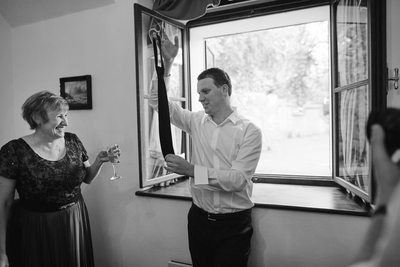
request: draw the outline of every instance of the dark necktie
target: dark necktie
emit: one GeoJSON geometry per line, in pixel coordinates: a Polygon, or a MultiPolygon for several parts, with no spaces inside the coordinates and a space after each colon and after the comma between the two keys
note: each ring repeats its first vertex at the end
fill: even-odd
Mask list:
{"type": "Polygon", "coordinates": [[[169,111],[167,93],[165,84],[164,79],[164,66],[161,51],[161,40],[160,35],[157,35],[157,39],[153,37],[153,47],[154,51],[155,67],[157,75],[158,81],[158,113],[159,131],[159,135],[162,153],[164,157],[168,154],[174,154],[174,151],[172,141],[171,128],[169,111]],[[158,60],[157,43],[160,51],[160,56],[161,68],[158,64],[158,60]]]}

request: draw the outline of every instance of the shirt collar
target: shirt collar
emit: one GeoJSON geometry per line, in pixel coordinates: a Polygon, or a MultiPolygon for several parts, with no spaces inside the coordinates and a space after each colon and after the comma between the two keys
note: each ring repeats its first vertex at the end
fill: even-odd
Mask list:
{"type": "MultiPolygon", "coordinates": [[[[221,123],[221,125],[227,122],[227,121],[231,121],[234,125],[235,124],[241,119],[235,107],[234,110],[224,121],[224,122],[221,123]]],[[[205,121],[208,121],[213,122],[212,117],[210,115],[206,114],[205,119],[205,121]]]]}

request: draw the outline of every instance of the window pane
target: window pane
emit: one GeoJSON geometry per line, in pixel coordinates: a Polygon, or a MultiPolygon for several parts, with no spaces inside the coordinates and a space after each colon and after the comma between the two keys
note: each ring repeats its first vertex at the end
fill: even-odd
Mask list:
{"type": "MultiPolygon", "coordinates": [[[[182,27],[173,25],[168,22],[151,15],[153,12],[141,7],[139,8],[146,11],[135,17],[142,23],[135,23],[142,26],[136,30],[137,63],[138,78],[138,114],[140,122],[139,126],[139,138],[140,146],[139,150],[141,162],[141,186],[147,186],[177,177],[177,174],[168,173],[164,168],[164,159],[162,155],[159,137],[158,113],[150,103],[149,101],[152,88],[157,92],[157,76],[155,70],[155,60],[153,46],[151,38],[153,32],[161,35],[166,34],[173,43],[177,40],[179,47],[178,54],[174,60],[169,81],[168,90],[168,96],[170,100],[179,102],[182,106],[186,106],[186,102],[183,84],[184,79],[183,74],[183,54],[182,52],[184,31],[182,27]]],[[[186,141],[185,136],[182,131],[171,125],[171,132],[173,140],[174,151],[178,154],[186,156],[186,141]]]]}
{"type": "MultiPolygon", "coordinates": [[[[329,30],[327,21],[319,21],[256,31],[212,37],[205,40],[206,48],[206,59],[207,67],[215,66],[226,70],[232,80],[233,90],[231,100],[233,105],[237,108],[239,113],[256,123],[261,129],[263,133],[263,148],[260,160],[256,172],[266,174],[278,174],[320,176],[331,176],[331,132],[330,105],[329,30]]],[[[197,103],[193,103],[193,109],[200,108],[197,103]]],[[[197,101],[197,96],[192,93],[193,99],[197,101]]]]}
{"type": "MultiPolygon", "coordinates": [[[[158,113],[154,109],[150,107],[146,99],[145,104],[148,108],[148,115],[146,116],[147,120],[145,125],[146,135],[145,146],[147,147],[145,158],[146,164],[146,180],[151,180],[163,176],[170,174],[163,168],[164,164],[164,159],[161,150],[159,137],[158,130],[159,132],[158,121],[158,113]]],[[[172,125],[171,126],[171,131],[173,143],[174,150],[176,154],[180,154],[184,157],[185,156],[184,143],[182,140],[183,137],[182,130],[172,125]]]]}
{"type": "Polygon", "coordinates": [[[160,33],[161,26],[171,41],[174,41],[174,37],[178,38],[179,48],[178,53],[175,59],[171,70],[170,83],[168,94],[169,97],[183,97],[183,68],[182,61],[183,63],[182,46],[182,30],[166,22],[153,18],[149,15],[143,13],[142,21],[143,25],[142,40],[142,44],[143,50],[141,54],[144,66],[143,67],[145,71],[144,74],[144,96],[148,97],[152,79],[156,78],[155,67],[155,62],[152,42],[149,36],[149,31],[160,33]]]}
{"type": "Polygon", "coordinates": [[[347,0],[345,1],[340,1],[337,10],[337,38],[339,82],[338,87],[364,80],[368,78],[368,44],[367,13],[366,0],[347,0]]]}
{"type": "Polygon", "coordinates": [[[370,177],[369,174],[369,147],[367,144],[367,140],[365,130],[366,123],[369,112],[368,86],[365,85],[356,89],[343,91],[338,94],[338,106],[339,123],[338,127],[339,155],[339,176],[345,180],[358,187],[365,192],[369,192],[370,177]]]}

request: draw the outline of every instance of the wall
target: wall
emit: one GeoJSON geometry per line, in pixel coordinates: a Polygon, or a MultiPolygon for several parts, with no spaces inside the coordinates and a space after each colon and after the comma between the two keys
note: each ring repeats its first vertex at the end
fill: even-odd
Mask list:
{"type": "Polygon", "coordinates": [[[13,109],[14,104],[14,100],[12,88],[12,64],[13,66],[12,57],[12,29],[2,16],[0,14],[0,116],[1,120],[0,133],[0,144],[4,144],[5,142],[9,140],[15,135],[14,126],[14,122],[12,114],[10,114],[13,109]]]}
{"type": "MultiPolygon", "coordinates": [[[[394,68],[400,68],[400,53],[399,49],[400,45],[400,32],[399,28],[400,22],[400,1],[392,0],[388,0],[387,3],[387,54],[388,56],[387,63],[389,71],[389,77],[393,77],[394,73],[394,68]]],[[[399,89],[395,90],[393,88],[393,82],[389,83],[388,106],[400,108],[400,80],[399,83],[399,89]]]]}
{"type": "MultiPolygon", "coordinates": [[[[187,245],[186,214],[191,203],[184,201],[138,197],[133,194],[138,188],[138,163],[136,117],[133,1],[117,0],[115,4],[17,28],[10,30],[0,17],[0,60],[0,74],[1,97],[0,101],[1,141],[29,133],[28,126],[20,117],[20,106],[27,97],[36,91],[44,89],[59,93],[59,77],[91,74],[93,81],[93,110],[71,111],[69,131],[79,134],[93,160],[98,151],[109,144],[119,143],[123,151],[119,171],[125,178],[114,182],[108,180],[111,174],[111,166],[106,164],[97,180],[82,189],[90,212],[96,262],[96,267],[164,267],[170,259],[191,262],[187,245]],[[4,125],[11,126],[4,133],[4,125]],[[12,49],[12,61],[9,55],[12,49]]],[[[255,208],[254,213],[255,234],[249,267],[324,266],[343,266],[348,263],[357,250],[368,224],[368,219],[363,217],[334,215],[283,210],[271,210],[255,208]]],[[[399,53],[396,49],[400,43],[396,28],[399,23],[395,9],[400,12],[399,3],[395,0],[388,0],[388,41],[388,57],[393,65],[399,65],[399,53]]],[[[148,5],[151,1],[142,1],[148,5]]]]}

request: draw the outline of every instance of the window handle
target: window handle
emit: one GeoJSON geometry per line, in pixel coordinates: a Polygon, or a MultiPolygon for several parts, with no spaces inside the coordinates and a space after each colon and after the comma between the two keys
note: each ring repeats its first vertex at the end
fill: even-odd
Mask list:
{"type": "Polygon", "coordinates": [[[391,78],[389,78],[389,81],[394,81],[394,89],[398,90],[396,89],[398,89],[399,75],[399,68],[394,68],[394,76],[391,78]]]}

